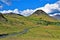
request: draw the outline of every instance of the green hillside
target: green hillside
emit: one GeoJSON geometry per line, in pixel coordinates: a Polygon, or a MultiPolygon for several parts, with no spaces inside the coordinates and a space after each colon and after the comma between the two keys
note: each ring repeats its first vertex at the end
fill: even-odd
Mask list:
{"type": "Polygon", "coordinates": [[[6,14],[1,14],[0,12],[0,36],[0,40],[59,40],[60,38],[60,21],[51,17],[43,11],[42,10],[38,10],[31,15],[27,17],[22,16],[22,15],[10,13],[6,14]],[[2,34],[7,34],[5,36],[7,37],[1,37],[2,36],[4,35],[2,34]]]}

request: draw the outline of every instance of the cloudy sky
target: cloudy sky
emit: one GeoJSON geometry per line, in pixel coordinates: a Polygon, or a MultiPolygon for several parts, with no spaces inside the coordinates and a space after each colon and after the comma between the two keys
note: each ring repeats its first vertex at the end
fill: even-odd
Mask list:
{"type": "Polygon", "coordinates": [[[25,16],[32,14],[34,11],[41,9],[45,11],[46,13],[51,14],[51,16],[58,14],[60,15],[60,0],[0,0],[0,12],[5,13],[7,13],[12,12],[21,14],[25,16]]]}

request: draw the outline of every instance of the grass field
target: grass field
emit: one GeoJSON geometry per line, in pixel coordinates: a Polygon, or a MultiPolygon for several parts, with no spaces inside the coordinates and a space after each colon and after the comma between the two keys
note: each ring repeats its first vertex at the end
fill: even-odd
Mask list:
{"type": "Polygon", "coordinates": [[[12,14],[9,15],[8,14],[4,15],[5,19],[6,17],[8,21],[0,21],[0,34],[10,34],[18,32],[24,31],[24,29],[28,29],[28,32],[21,34],[17,34],[13,36],[8,36],[4,38],[0,38],[0,40],[60,40],[60,27],[59,23],[60,25],[60,21],[52,18],[53,17],[48,16],[44,14],[40,15],[41,16],[32,15],[28,17],[20,16],[15,14],[11,15],[12,14]]]}

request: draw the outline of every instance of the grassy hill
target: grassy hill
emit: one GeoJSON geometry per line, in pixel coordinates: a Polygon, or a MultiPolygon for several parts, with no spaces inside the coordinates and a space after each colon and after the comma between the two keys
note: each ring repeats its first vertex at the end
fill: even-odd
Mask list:
{"type": "Polygon", "coordinates": [[[49,16],[48,14],[41,10],[38,10],[31,15],[27,17],[22,16],[22,15],[10,13],[8,14],[1,14],[0,17],[1,17],[0,20],[0,35],[1,33],[0,37],[3,35],[1,34],[9,34],[7,36],[5,35],[6,37],[0,39],[1,40],[59,40],[60,38],[60,21],[49,16]],[[2,16],[3,16],[3,17],[2,18],[2,16]],[[2,21],[2,19],[3,19],[3,20],[2,21]]]}

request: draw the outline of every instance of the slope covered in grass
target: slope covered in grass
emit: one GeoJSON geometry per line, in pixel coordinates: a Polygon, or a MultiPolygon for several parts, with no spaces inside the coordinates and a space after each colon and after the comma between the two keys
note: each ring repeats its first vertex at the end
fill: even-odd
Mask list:
{"type": "Polygon", "coordinates": [[[43,20],[56,22],[59,20],[53,18],[53,17],[50,16],[42,10],[38,10],[35,12],[30,16],[29,15],[29,19],[33,20],[37,20],[42,19],[43,20]]]}
{"type": "Polygon", "coordinates": [[[48,17],[48,13],[47,15],[44,11],[40,10],[38,10],[31,15],[32,16],[25,17],[21,15],[13,14],[3,14],[3,15],[7,20],[6,22],[5,20],[3,21],[4,20],[0,21],[0,34],[12,34],[13,32],[14,36],[10,36],[3,38],[0,39],[1,40],[59,40],[60,38],[60,22],[57,20],[49,16],[48,17]],[[15,32],[16,34],[17,35],[14,34],[15,32]],[[23,30],[26,29],[28,30],[23,30]],[[22,32],[22,33],[21,34],[21,32],[22,32]]]}

